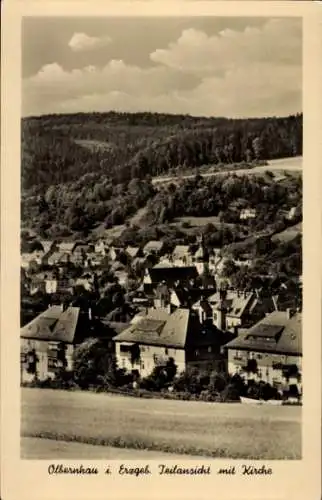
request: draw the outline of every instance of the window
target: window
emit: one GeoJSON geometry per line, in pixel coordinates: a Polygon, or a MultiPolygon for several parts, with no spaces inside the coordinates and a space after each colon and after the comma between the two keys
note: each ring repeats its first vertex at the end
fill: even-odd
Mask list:
{"type": "Polygon", "coordinates": [[[58,366],[57,361],[58,361],[57,358],[48,356],[50,357],[47,358],[47,368],[48,372],[54,372],[56,371],[58,366]]]}
{"type": "Polygon", "coordinates": [[[208,353],[211,353],[212,352],[212,348],[210,345],[208,348],[208,353]]]}
{"type": "Polygon", "coordinates": [[[217,314],[218,313],[214,312],[213,317],[213,318],[216,322],[217,318],[217,314]]]}
{"type": "Polygon", "coordinates": [[[197,348],[195,351],[195,356],[197,357],[199,355],[199,351],[197,348]]]}
{"type": "Polygon", "coordinates": [[[262,359],[262,355],[261,354],[257,354],[257,359],[262,359]]]}
{"type": "Polygon", "coordinates": [[[165,348],[165,355],[168,355],[168,348],[165,348]]]}
{"type": "Polygon", "coordinates": [[[141,362],[141,369],[144,370],[145,366],[143,362],[141,362]]]}
{"type": "Polygon", "coordinates": [[[121,344],[120,347],[120,352],[123,353],[130,353],[132,349],[132,346],[131,345],[127,345],[121,344]]]}

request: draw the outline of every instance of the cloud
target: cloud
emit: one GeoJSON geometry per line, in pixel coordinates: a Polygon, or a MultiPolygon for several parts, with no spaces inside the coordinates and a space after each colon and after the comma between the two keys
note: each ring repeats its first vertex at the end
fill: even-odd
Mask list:
{"type": "Polygon", "coordinates": [[[23,81],[23,114],[39,114],[53,112],[104,111],[112,109],[124,111],[151,111],[210,116],[246,117],[251,116],[284,115],[302,111],[301,20],[277,20],[269,19],[263,26],[256,28],[246,28],[243,32],[225,29],[213,37],[193,28],[183,31],[176,41],[163,48],[156,49],[149,55],[153,65],[142,67],[126,64],[123,60],[115,59],[111,60],[101,68],[93,65],[67,71],[57,62],[45,65],[33,76],[23,81]]]}
{"type": "Polygon", "coordinates": [[[93,37],[89,36],[84,33],[74,33],[68,44],[71,49],[78,52],[87,50],[91,50],[103,47],[112,42],[111,38],[107,36],[103,37],[93,37]]]}
{"type": "Polygon", "coordinates": [[[206,78],[198,85],[192,89],[171,90],[167,92],[138,92],[134,93],[127,90],[112,90],[108,92],[94,93],[73,97],[63,102],[60,111],[64,110],[69,112],[98,110],[105,111],[112,109],[123,111],[149,111],[177,113],[207,116],[224,116],[239,117],[252,116],[287,115],[301,110],[301,74],[296,68],[285,68],[277,78],[271,68],[266,67],[255,68],[228,72],[224,79],[217,77],[206,78]],[[236,92],[236,80],[237,78],[241,89],[241,93],[236,92]],[[265,79],[266,84],[262,85],[265,79]],[[244,92],[247,87],[248,92],[244,92]],[[290,85],[291,80],[294,84],[290,85]]]}
{"type": "Polygon", "coordinates": [[[150,58],[153,62],[183,71],[204,74],[222,73],[228,69],[247,64],[265,63],[286,64],[301,64],[301,25],[299,20],[269,19],[261,28],[248,27],[242,32],[226,29],[214,36],[210,36],[193,28],[184,30],[178,40],[164,49],[158,49],[150,54],[150,58]]]}

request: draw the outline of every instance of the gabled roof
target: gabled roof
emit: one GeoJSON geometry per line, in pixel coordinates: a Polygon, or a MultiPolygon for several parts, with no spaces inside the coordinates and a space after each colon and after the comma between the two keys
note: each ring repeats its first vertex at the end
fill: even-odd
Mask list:
{"type": "Polygon", "coordinates": [[[125,250],[128,255],[133,258],[136,257],[140,249],[139,248],[139,247],[128,246],[125,250]]]}
{"type": "Polygon", "coordinates": [[[75,243],[73,242],[62,242],[60,243],[59,243],[58,247],[61,252],[71,252],[73,249],[75,245],[75,243]]]}
{"type": "Polygon", "coordinates": [[[20,337],[25,338],[48,341],[59,341],[69,343],[73,343],[74,340],[79,313],[79,307],[68,307],[64,312],[61,306],[52,306],[35,318],[21,329],[20,337]]]}
{"type": "Polygon", "coordinates": [[[51,249],[55,242],[52,240],[40,240],[40,242],[42,246],[45,253],[46,253],[51,249]]]}
{"type": "Polygon", "coordinates": [[[151,240],[144,246],[143,251],[146,252],[155,251],[159,251],[161,250],[163,246],[163,242],[158,240],[151,240]]]}
{"type": "Polygon", "coordinates": [[[21,261],[24,262],[30,262],[36,258],[33,252],[32,254],[26,253],[22,253],[21,256],[21,261]]]}
{"type": "Polygon", "coordinates": [[[59,251],[52,253],[48,258],[48,263],[49,261],[54,262],[59,262],[63,256],[64,254],[63,252],[59,251]]]}
{"type": "Polygon", "coordinates": [[[73,253],[78,252],[85,251],[83,252],[88,252],[90,248],[90,245],[83,243],[79,243],[75,245],[73,249],[73,253]]]}
{"type": "MultiPolygon", "coordinates": [[[[248,293],[232,291],[233,290],[228,290],[226,296],[224,300],[224,306],[226,310],[226,315],[234,317],[240,317],[244,314],[246,307],[250,305],[253,300],[256,300],[256,296],[252,292],[248,293]]],[[[212,307],[215,308],[219,307],[220,303],[220,292],[216,292],[216,293],[210,296],[208,300],[212,307]]]]}
{"type": "Polygon", "coordinates": [[[300,313],[297,313],[290,318],[288,317],[288,313],[283,311],[274,311],[256,324],[251,328],[239,334],[237,338],[225,345],[228,348],[253,351],[269,352],[298,355],[302,355],[302,318],[300,313]]]}
{"type": "Polygon", "coordinates": [[[114,342],[124,342],[179,348],[183,349],[186,344],[190,312],[188,309],[178,309],[171,314],[167,314],[165,311],[157,310],[155,314],[151,311],[136,322],[132,323],[130,327],[115,337],[114,342]]]}
{"type": "Polygon", "coordinates": [[[204,255],[204,250],[202,246],[199,246],[199,247],[195,253],[194,254],[194,258],[197,259],[201,259],[204,255]]]}
{"type": "Polygon", "coordinates": [[[177,245],[174,250],[172,254],[173,259],[182,259],[182,258],[190,256],[190,252],[189,247],[188,245],[177,245]]]}

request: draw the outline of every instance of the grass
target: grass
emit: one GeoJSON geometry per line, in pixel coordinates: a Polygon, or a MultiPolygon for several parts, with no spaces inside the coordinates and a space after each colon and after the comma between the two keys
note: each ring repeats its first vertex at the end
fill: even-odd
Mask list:
{"type": "Polygon", "coordinates": [[[23,436],[79,443],[128,449],[149,450],[193,456],[200,456],[216,458],[288,459],[299,459],[301,455],[301,407],[249,407],[238,405],[160,400],[145,400],[113,395],[33,389],[22,389],[22,413],[21,432],[23,436]]]}
{"type": "MultiPolygon", "coordinates": [[[[21,458],[24,459],[84,459],[88,460],[93,459],[105,459],[122,460],[126,459],[133,460],[150,460],[163,458],[168,459],[169,454],[158,451],[139,450],[122,448],[110,447],[73,442],[51,440],[50,439],[25,437],[21,439],[21,458]]],[[[171,459],[179,460],[183,457],[179,455],[171,455],[171,459]]]]}

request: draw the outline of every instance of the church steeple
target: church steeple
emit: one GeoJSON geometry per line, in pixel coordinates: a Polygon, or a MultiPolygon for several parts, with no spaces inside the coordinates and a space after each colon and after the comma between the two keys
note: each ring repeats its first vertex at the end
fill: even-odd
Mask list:
{"type": "Polygon", "coordinates": [[[204,235],[202,232],[197,238],[197,240],[199,244],[199,248],[198,255],[199,259],[203,262],[208,262],[209,260],[209,254],[205,244],[205,240],[204,235]]]}

